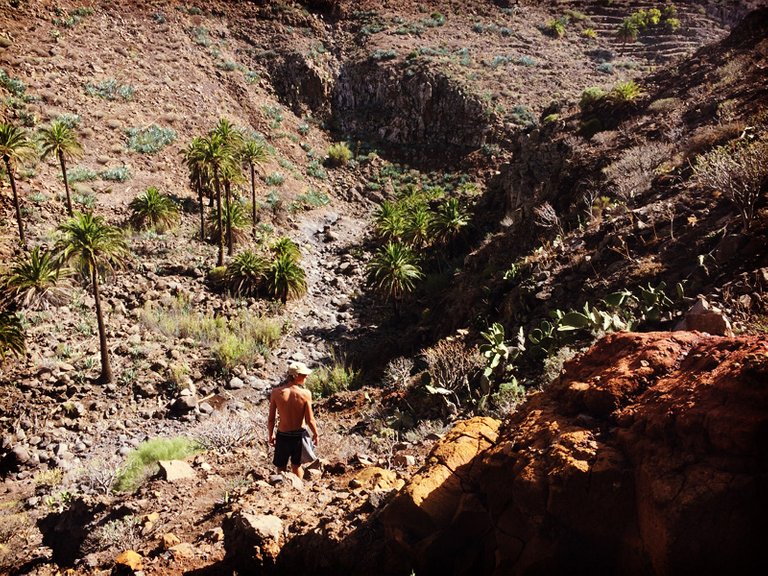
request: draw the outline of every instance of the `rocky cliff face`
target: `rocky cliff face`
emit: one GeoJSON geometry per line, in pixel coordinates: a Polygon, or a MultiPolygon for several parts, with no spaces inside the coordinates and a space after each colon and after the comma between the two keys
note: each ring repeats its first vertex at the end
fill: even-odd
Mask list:
{"type": "Polygon", "coordinates": [[[530,400],[502,429],[495,445],[463,465],[458,490],[447,490],[443,464],[434,457],[389,506],[383,516],[390,543],[410,557],[420,574],[543,574],[578,573],[664,574],[737,572],[758,573],[768,568],[768,555],[757,534],[766,502],[768,411],[768,342],[759,338],[723,338],[688,332],[609,335],[589,352],[569,364],[557,382],[530,400]]]}
{"type": "Polygon", "coordinates": [[[344,133],[396,145],[436,148],[453,148],[464,152],[483,146],[491,129],[490,117],[479,97],[463,87],[461,83],[437,70],[426,66],[392,66],[370,60],[351,61],[344,64],[334,90],[334,115],[344,133]]]}

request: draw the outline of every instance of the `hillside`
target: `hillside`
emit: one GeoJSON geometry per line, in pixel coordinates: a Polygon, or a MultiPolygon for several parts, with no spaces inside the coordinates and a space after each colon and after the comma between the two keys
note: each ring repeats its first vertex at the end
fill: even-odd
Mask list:
{"type": "MultiPolygon", "coordinates": [[[[84,153],[66,160],[74,210],[94,213],[124,233],[128,258],[101,282],[101,293],[113,380],[103,384],[103,355],[92,287],[74,272],[24,301],[4,289],[3,316],[23,331],[24,350],[8,349],[0,370],[0,574],[107,573],[126,549],[142,554],[143,574],[214,574],[264,570],[291,575],[313,565],[316,573],[432,573],[441,565],[417,554],[402,564],[383,561],[399,529],[385,506],[428,460],[433,444],[457,421],[476,414],[521,423],[541,400],[522,400],[560,376],[563,365],[610,331],[685,328],[736,337],[733,346],[760,350],[768,326],[765,293],[768,282],[766,179],[768,14],[754,2],[643,2],[569,0],[556,2],[347,2],[153,1],[134,3],[13,0],[0,5],[0,120],[34,136],[57,120],[71,127],[84,153]],[[237,295],[217,262],[215,207],[199,202],[188,159],[194,139],[211,134],[224,119],[267,153],[255,168],[253,206],[248,165],[239,162],[227,177],[244,216],[223,265],[231,265],[246,249],[270,258],[283,238],[295,243],[307,288],[282,298],[270,284],[237,295]],[[322,460],[305,482],[274,476],[265,436],[267,394],[293,359],[313,366],[322,460]],[[192,457],[193,479],[147,478],[135,489],[111,491],[129,456],[147,440],[179,436],[194,439],[207,449],[192,457]],[[408,243],[421,280],[399,292],[374,289],[369,277],[387,241],[408,243]],[[140,231],[130,203],[154,186],[181,209],[177,226],[140,231]],[[754,177],[747,201],[703,171],[720,151],[754,177]],[[659,17],[628,38],[617,35],[623,21],[658,8],[659,17]],[[404,228],[387,229],[385,207],[403,210],[404,228]],[[334,163],[332,145],[346,145],[350,158],[334,163]],[[416,213],[432,220],[422,230],[411,229],[416,213]],[[210,219],[201,239],[200,210],[210,219]]],[[[36,247],[44,251],[60,246],[67,209],[61,166],[54,155],[11,163],[27,246],[22,248],[7,164],[0,168],[0,270],[4,275],[36,247]]],[[[486,432],[490,461],[506,449],[486,432]]],[[[445,439],[461,444],[461,426],[445,439]]],[[[498,441],[506,442],[515,429],[503,428],[498,441]]]]}

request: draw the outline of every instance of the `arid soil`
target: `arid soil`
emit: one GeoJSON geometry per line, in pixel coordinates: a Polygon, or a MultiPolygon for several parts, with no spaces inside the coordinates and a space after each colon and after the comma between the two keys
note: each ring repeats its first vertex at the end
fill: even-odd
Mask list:
{"type": "MultiPolygon", "coordinates": [[[[626,286],[683,280],[729,315],[755,354],[763,353],[768,283],[764,203],[751,234],[743,234],[733,207],[721,196],[705,197],[687,183],[695,151],[765,127],[765,16],[729,43],[691,54],[704,44],[721,41],[753,4],[744,1],[725,14],[715,3],[678,2],[681,30],[619,43],[612,30],[633,7],[624,2],[513,3],[499,2],[152,2],[130,3],[21,0],[0,5],[0,69],[23,84],[0,86],[0,119],[34,130],[61,115],[77,115],[76,132],[86,154],[68,167],[95,175],[74,184],[76,209],[91,209],[128,232],[132,259],[103,285],[115,384],[97,385],[99,347],[91,293],[74,279],[68,282],[66,302],[25,314],[27,355],[4,359],[0,374],[0,574],[109,574],[121,552],[141,553],[140,565],[124,558],[114,573],[222,574],[270,569],[290,575],[312,566],[315,574],[355,573],[432,574],[428,540],[451,523],[429,523],[418,546],[400,544],[398,562],[384,561],[405,529],[381,512],[428,459],[429,451],[459,414],[422,390],[420,373],[397,388],[381,376],[386,364],[401,355],[421,361],[420,352],[446,336],[467,335],[473,344],[493,320],[513,329],[538,325],[551,309],[580,306],[626,286]],[[211,290],[206,278],[216,259],[216,245],[198,240],[197,204],[181,154],[192,138],[211,130],[220,117],[261,135],[273,153],[257,172],[261,231],[292,238],[300,247],[309,292],[283,306],[264,299],[234,298],[211,290]],[[463,174],[477,189],[471,238],[438,289],[420,289],[399,318],[365,286],[365,266],[372,252],[370,221],[379,201],[394,197],[393,166],[400,172],[463,174]],[[294,358],[318,368],[346,360],[364,375],[363,388],[317,401],[321,464],[302,482],[274,477],[266,437],[267,393],[294,358]],[[243,315],[274,320],[282,334],[272,350],[249,365],[220,369],[212,348],[170,328],[155,310],[181,310],[233,320],[243,315]],[[145,440],[173,435],[206,440],[213,448],[188,459],[195,477],[178,480],[150,477],[134,492],[114,493],[104,488],[130,451],[145,440]],[[602,172],[633,149],[660,138],[669,146],[670,163],[632,203],[611,203],[598,215],[579,195],[618,186],[602,172]],[[578,101],[585,87],[609,88],[630,78],[646,83],[641,101],[616,118],[616,125],[588,140],[579,135],[578,101]],[[129,201],[152,185],[173,196],[183,207],[181,224],[165,234],[128,231],[129,201]],[[155,125],[175,131],[173,141],[153,154],[129,148],[129,131],[155,125]],[[535,225],[532,209],[549,200],[563,218],[563,235],[535,225]],[[346,167],[323,166],[329,145],[347,140],[356,158],[346,167]],[[547,25],[570,10],[566,36],[554,38],[547,25]],[[123,181],[103,177],[114,169],[129,171],[123,181]],[[526,275],[511,280],[507,272],[517,262],[526,275]],[[329,202],[309,204],[311,193],[329,202]]],[[[17,175],[30,246],[51,247],[65,212],[59,164],[52,160],[21,165],[17,175]]],[[[0,171],[0,255],[4,264],[20,253],[8,179],[0,171]]],[[[662,574],[681,557],[673,547],[653,541],[653,566],[662,574]]],[[[455,452],[466,460],[504,456],[516,430],[507,423],[486,457],[455,452]]],[[[609,386],[588,402],[590,410],[629,405],[609,386]]],[[[491,548],[456,564],[492,574],[491,548]]],[[[540,362],[519,378],[534,387],[546,382],[540,362]]],[[[611,371],[611,355],[599,355],[597,371],[611,371]]],[[[638,430],[616,415],[626,440],[638,430]]],[[[529,413],[493,415],[523,424],[529,413]]],[[[235,193],[249,194],[246,171],[235,193]]],[[[580,425],[595,414],[574,410],[580,425]]],[[[688,347],[703,336],[680,336],[688,347]]],[[[640,510],[640,528],[651,512],[640,510]]],[[[239,248],[259,245],[249,237],[239,248]]]]}

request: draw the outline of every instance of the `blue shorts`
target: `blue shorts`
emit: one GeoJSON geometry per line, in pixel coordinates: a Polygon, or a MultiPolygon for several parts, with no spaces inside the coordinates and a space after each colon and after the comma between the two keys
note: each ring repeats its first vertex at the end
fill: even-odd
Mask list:
{"type": "Polygon", "coordinates": [[[294,466],[298,466],[301,462],[302,444],[302,435],[303,429],[286,432],[276,431],[275,451],[273,459],[273,464],[279,468],[286,468],[289,459],[294,466]]]}

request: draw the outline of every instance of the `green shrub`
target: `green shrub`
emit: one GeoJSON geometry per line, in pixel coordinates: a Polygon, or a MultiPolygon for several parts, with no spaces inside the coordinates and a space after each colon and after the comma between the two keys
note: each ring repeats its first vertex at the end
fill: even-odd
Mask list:
{"type": "Polygon", "coordinates": [[[87,210],[92,210],[95,206],[96,202],[96,198],[94,194],[89,192],[83,192],[75,191],[72,196],[72,200],[73,204],[76,204],[87,210]]]}
{"type": "Polygon", "coordinates": [[[134,88],[128,85],[120,84],[116,79],[109,79],[97,84],[93,84],[89,82],[85,84],[85,90],[88,95],[95,96],[109,100],[115,100],[119,98],[126,100],[131,99],[135,92],[134,88]]]}
{"type": "Polygon", "coordinates": [[[99,174],[95,171],[89,168],[80,166],[75,166],[67,171],[67,179],[69,183],[75,183],[95,180],[99,178],[99,174]]]}
{"type": "Polygon", "coordinates": [[[145,193],[139,195],[130,202],[129,208],[132,212],[130,220],[133,226],[140,230],[151,229],[161,233],[171,228],[179,221],[179,209],[176,203],[169,197],[161,193],[156,187],[152,186],[147,189],[145,193]]]}
{"type": "Polygon", "coordinates": [[[282,186],[285,181],[285,176],[280,172],[275,172],[265,177],[265,183],[270,186],[282,186]]]}
{"type": "Polygon", "coordinates": [[[517,104],[509,111],[508,116],[511,121],[515,124],[525,127],[535,126],[537,122],[535,116],[527,106],[521,104],[517,104]]]}
{"type": "Polygon", "coordinates": [[[605,98],[606,94],[605,90],[599,87],[588,87],[583,91],[579,102],[579,106],[582,112],[586,110],[596,103],[605,98]]]}
{"type": "Polygon", "coordinates": [[[313,160],[308,164],[306,172],[308,176],[316,178],[320,180],[325,180],[329,177],[327,173],[319,161],[313,160]]]}
{"type": "Polygon", "coordinates": [[[20,80],[10,77],[4,69],[0,68],[0,86],[4,87],[11,95],[22,98],[26,90],[25,84],[20,80]]]}
{"type": "Polygon", "coordinates": [[[163,128],[153,124],[146,128],[132,128],[127,131],[128,137],[128,148],[137,152],[144,153],[154,153],[173,142],[176,138],[176,132],[170,128],[163,128]]]}
{"type": "Polygon", "coordinates": [[[585,38],[592,39],[596,39],[598,35],[596,31],[592,28],[585,28],[582,30],[582,34],[585,38]]]}
{"type": "Polygon", "coordinates": [[[390,49],[388,50],[376,50],[370,54],[369,59],[376,61],[383,61],[395,59],[397,56],[397,51],[390,49]]]}
{"type": "Polygon", "coordinates": [[[561,38],[565,36],[566,32],[566,27],[568,23],[568,18],[565,16],[563,16],[558,18],[549,20],[547,23],[545,28],[550,35],[556,38],[561,38]]]}
{"type": "Polygon", "coordinates": [[[360,372],[352,368],[347,366],[343,359],[338,359],[334,356],[332,365],[328,367],[322,366],[314,370],[308,377],[306,382],[306,386],[315,396],[322,397],[328,397],[338,392],[354,388],[358,384],[360,376],[360,372]]]}
{"type": "Polygon", "coordinates": [[[340,142],[330,146],[328,150],[328,161],[331,166],[343,166],[347,164],[352,157],[352,153],[346,143],[340,142]]]}
{"type": "Polygon", "coordinates": [[[642,95],[642,91],[639,85],[632,80],[619,83],[612,88],[608,95],[608,98],[615,103],[627,103],[632,102],[642,95]]]}
{"type": "Polygon", "coordinates": [[[181,459],[200,451],[200,447],[195,441],[182,437],[174,438],[157,438],[143,442],[127,456],[125,463],[115,482],[115,489],[120,492],[133,491],[143,482],[145,478],[156,470],[155,465],[161,460],[172,460],[181,459]]]}
{"type": "Polygon", "coordinates": [[[109,169],[100,172],[99,175],[103,180],[111,181],[122,182],[126,181],[131,178],[131,174],[130,169],[126,166],[120,166],[109,169]]]}
{"type": "Polygon", "coordinates": [[[57,122],[62,124],[68,128],[73,129],[77,127],[81,122],[81,118],[79,115],[71,113],[64,113],[57,116],[55,120],[51,123],[55,123],[57,122]]]}

